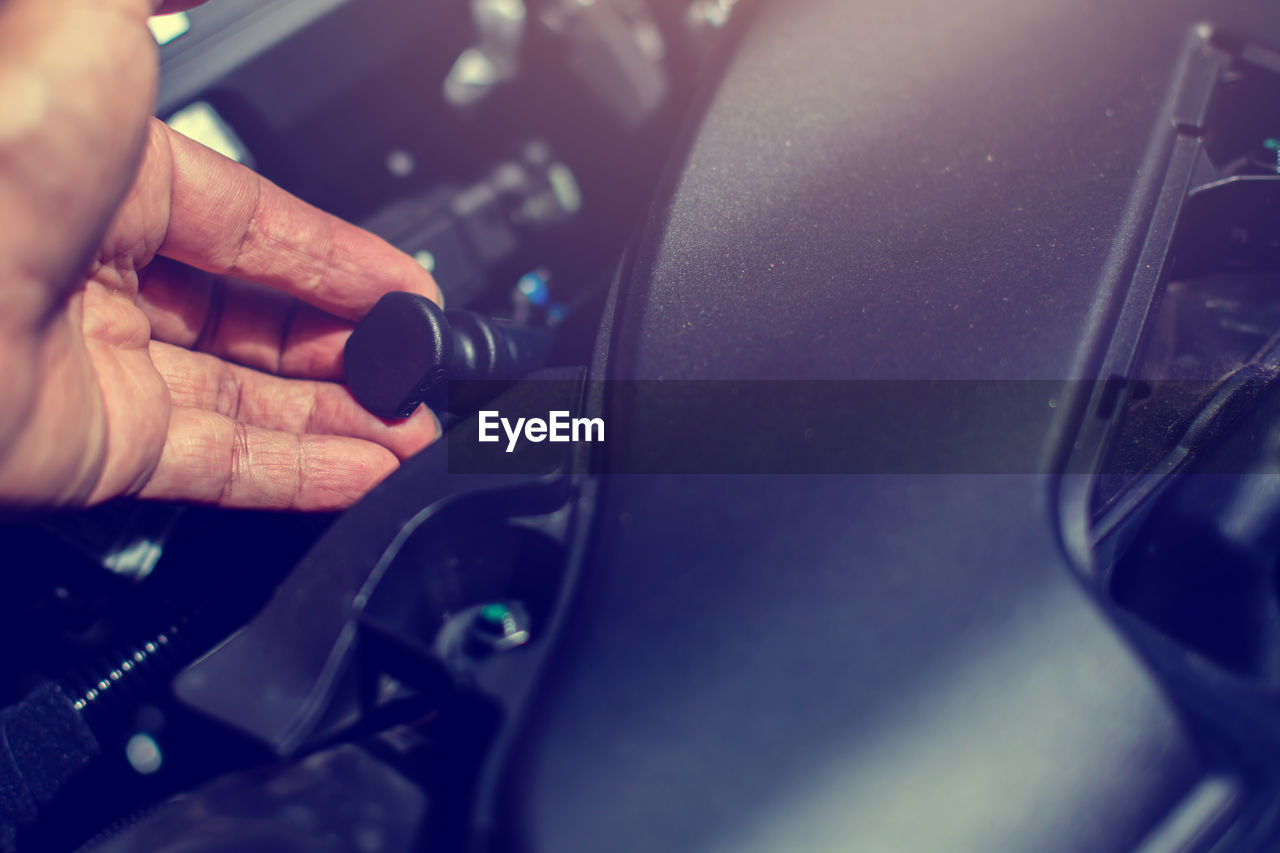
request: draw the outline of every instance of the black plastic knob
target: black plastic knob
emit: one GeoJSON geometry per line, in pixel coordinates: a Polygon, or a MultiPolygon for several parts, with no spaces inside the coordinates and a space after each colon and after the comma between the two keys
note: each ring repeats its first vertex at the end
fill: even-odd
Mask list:
{"type": "MultiPolygon", "coordinates": [[[[515,380],[543,366],[550,348],[550,334],[546,329],[518,326],[465,311],[444,312],[430,300],[415,294],[395,292],[384,295],[351,334],[345,349],[344,362],[347,383],[355,398],[370,412],[388,419],[409,417],[420,404],[437,402],[444,386],[451,380],[515,380]]],[[[465,406],[475,402],[475,394],[460,394],[458,402],[465,406]]]]}
{"type": "Polygon", "coordinates": [[[372,413],[385,418],[402,418],[410,416],[435,385],[446,380],[453,353],[453,336],[443,311],[427,298],[404,292],[393,292],[382,297],[353,332],[345,347],[344,365],[348,387],[359,402],[372,413]]]}

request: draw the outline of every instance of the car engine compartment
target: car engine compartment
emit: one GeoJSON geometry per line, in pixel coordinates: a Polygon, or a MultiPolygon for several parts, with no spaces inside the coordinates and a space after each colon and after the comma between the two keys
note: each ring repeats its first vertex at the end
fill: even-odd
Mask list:
{"type": "Polygon", "coordinates": [[[18,851],[258,850],[1269,850],[1279,836],[1277,726],[1280,316],[1272,293],[1280,270],[1280,17],[1241,0],[1054,4],[741,0],[220,0],[157,26],[163,73],[156,115],[313,203],[382,235],[435,274],[449,309],[468,309],[552,341],[528,379],[450,384],[445,435],[343,515],[306,516],[122,501],[71,514],[6,521],[10,584],[0,602],[0,707],[16,708],[56,684],[93,735],[100,754],[43,801],[15,838],[18,851]],[[601,422],[601,444],[477,446],[478,408],[525,414],[558,410],[601,422]]]}
{"type": "MultiPolygon", "coordinates": [[[[163,68],[156,114],[190,136],[257,170],[292,193],[377,233],[419,260],[442,283],[447,304],[555,330],[551,366],[588,363],[616,261],[646,210],[647,197],[727,28],[735,3],[537,2],[510,0],[428,4],[395,0],[219,2],[153,21],[163,68]]],[[[334,519],[120,501],[65,516],[14,519],[3,528],[12,566],[45,565],[49,571],[15,572],[0,621],[15,655],[5,658],[3,705],[15,704],[41,683],[57,682],[90,719],[103,753],[22,832],[19,849],[76,849],[96,836],[92,849],[159,802],[228,771],[263,764],[271,753],[173,700],[168,684],[181,669],[254,615],[334,519]]],[[[431,786],[433,803],[460,799],[443,764],[431,786]]],[[[495,542],[499,554],[528,544],[495,542]]]]}

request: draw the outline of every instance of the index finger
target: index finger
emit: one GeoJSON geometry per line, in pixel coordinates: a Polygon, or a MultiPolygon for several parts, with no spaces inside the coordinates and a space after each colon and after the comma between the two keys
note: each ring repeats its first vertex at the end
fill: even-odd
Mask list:
{"type": "Polygon", "coordinates": [[[414,260],[377,236],[305,203],[249,169],[164,126],[172,156],[169,221],[158,254],[209,272],[255,282],[290,294],[328,312],[350,320],[359,320],[383,294],[393,289],[414,292],[440,302],[440,292],[431,275],[414,260]]]}

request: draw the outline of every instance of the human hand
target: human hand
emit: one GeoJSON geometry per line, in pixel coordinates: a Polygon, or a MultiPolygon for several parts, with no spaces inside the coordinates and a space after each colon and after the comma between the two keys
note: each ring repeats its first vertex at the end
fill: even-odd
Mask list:
{"type": "Polygon", "coordinates": [[[145,22],[148,14],[199,5],[148,0],[9,0],[0,7],[0,371],[0,505],[84,505],[123,495],[215,502],[226,506],[316,510],[346,507],[439,434],[439,424],[426,408],[403,422],[385,422],[365,412],[340,383],[342,346],[355,322],[388,290],[408,290],[439,300],[439,291],[427,271],[380,239],[315,209],[240,166],[149,118],[156,86],[156,47],[145,22]]]}

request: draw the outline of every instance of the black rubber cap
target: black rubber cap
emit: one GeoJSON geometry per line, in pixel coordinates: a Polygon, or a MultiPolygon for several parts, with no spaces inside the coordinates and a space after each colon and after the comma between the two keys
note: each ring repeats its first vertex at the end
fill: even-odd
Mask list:
{"type": "Polygon", "coordinates": [[[425,297],[405,292],[393,292],[382,297],[358,325],[346,344],[344,362],[347,384],[356,399],[369,411],[381,417],[391,419],[409,417],[434,386],[446,379],[453,354],[453,338],[441,309],[425,297]]]}

